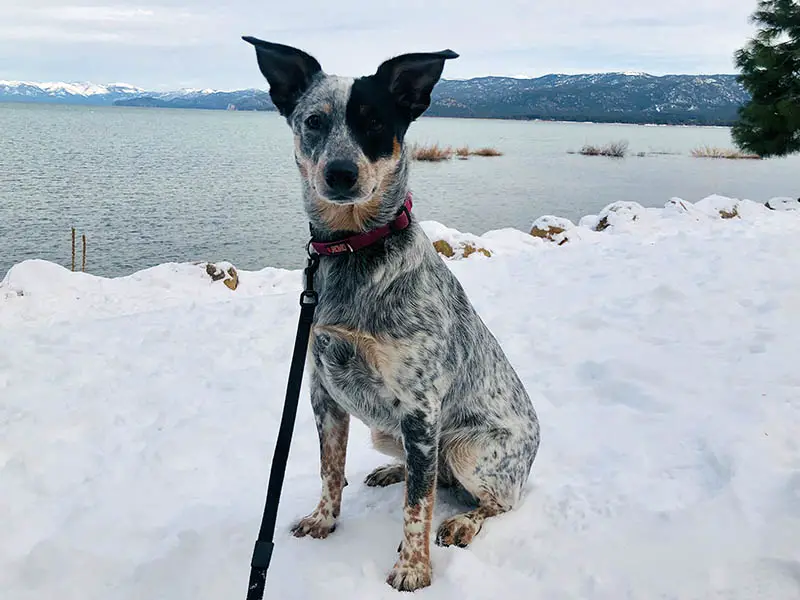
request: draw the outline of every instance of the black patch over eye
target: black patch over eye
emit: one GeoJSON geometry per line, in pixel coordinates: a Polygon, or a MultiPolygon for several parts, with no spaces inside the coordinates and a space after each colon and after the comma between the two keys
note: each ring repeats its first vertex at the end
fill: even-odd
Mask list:
{"type": "Polygon", "coordinates": [[[384,127],[382,122],[376,118],[372,117],[374,118],[369,119],[367,129],[368,127],[368,132],[372,134],[376,134],[382,132],[384,127]]]}
{"type": "Polygon", "coordinates": [[[322,120],[320,116],[316,114],[312,114],[305,119],[305,125],[308,129],[316,131],[321,129],[323,124],[322,120]]]}
{"type": "Polygon", "coordinates": [[[394,101],[385,86],[379,84],[374,77],[362,77],[354,81],[346,109],[346,123],[354,138],[370,161],[393,156],[401,144],[409,122],[397,113],[394,101]]]}

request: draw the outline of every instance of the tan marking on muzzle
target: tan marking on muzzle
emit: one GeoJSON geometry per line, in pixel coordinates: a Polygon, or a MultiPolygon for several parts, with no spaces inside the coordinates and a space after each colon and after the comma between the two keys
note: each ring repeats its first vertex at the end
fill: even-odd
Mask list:
{"type": "Polygon", "coordinates": [[[317,208],[321,219],[334,231],[364,231],[368,222],[376,217],[380,206],[380,194],[374,194],[366,202],[342,205],[331,202],[319,197],[317,199],[317,208]]]}
{"type": "Polygon", "coordinates": [[[358,185],[360,189],[375,189],[372,195],[367,201],[348,205],[340,205],[319,199],[318,204],[319,214],[328,226],[335,230],[350,231],[364,231],[368,223],[377,218],[383,197],[393,179],[399,159],[399,143],[396,139],[395,155],[372,162],[364,158],[360,161],[358,185]]]}
{"type": "MultiPolygon", "coordinates": [[[[358,180],[355,187],[362,192],[372,190],[372,194],[366,200],[349,204],[341,204],[329,201],[319,194],[315,194],[316,207],[319,216],[326,225],[335,231],[364,231],[368,229],[370,222],[375,220],[379,213],[383,197],[394,177],[402,150],[397,139],[393,156],[370,161],[362,153],[358,161],[358,180]]],[[[317,165],[317,169],[299,153],[299,140],[296,139],[296,153],[299,157],[298,161],[302,163],[301,174],[308,179],[316,179],[317,186],[311,185],[315,189],[325,185],[324,178],[325,163],[317,165]]]]}
{"type": "Polygon", "coordinates": [[[312,163],[301,153],[300,136],[294,136],[295,148],[295,160],[301,175],[306,178],[308,178],[311,171],[312,163]]]}

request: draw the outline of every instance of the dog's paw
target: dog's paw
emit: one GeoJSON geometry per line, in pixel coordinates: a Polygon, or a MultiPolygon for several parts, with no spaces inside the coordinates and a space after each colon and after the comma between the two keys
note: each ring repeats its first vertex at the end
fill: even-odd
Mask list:
{"type": "Polygon", "coordinates": [[[437,545],[446,547],[451,546],[455,546],[465,548],[471,543],[480,530],[482,523],[476,523],[468,513],[449,518],[442,522],[437,532],[436,541],[437,545]]]}
{"type": "Polygon", "coordinates": [[[407,591],[411,592],[431,585],[432,569],[429,561],[406,561],[399,559],[385,581],[398,591],[407,591]]]}
{"type": "Polygon", "coordinates": [[[310,536],[316,539],[326,539],[336,528],[336,523],[334,519],[326,518],[316,511],[315,512],[296,523],[291,529],[292,534],[296,537],[301,537],[310,536]]]}
{"type": "Polygon", "coordinates": [[[393,464],[379,467],[372,471],[365,479],[365,485],[372,487],[384,487],[405,481],[406,475],[406,467],[402,464],[393,464]]]}

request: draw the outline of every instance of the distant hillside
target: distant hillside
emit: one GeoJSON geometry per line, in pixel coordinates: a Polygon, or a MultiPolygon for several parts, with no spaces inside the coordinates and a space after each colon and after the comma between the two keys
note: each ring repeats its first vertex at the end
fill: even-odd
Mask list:
{"type": "Polygon", "coordinates": [[[134,97],[117,100],[113,104],[117,106],[129,106],[171,108],[191,108],[223,110],[229,108],[239,110],[276,110],[266,90],[247,89],[236,91],[226,92],[211,90],[158,93],[151,93],[138,97],[134,97]]]}
{"type": "Polygon", "coordinates": [[[433,93],[434,103],[430,110],[430,115],[460,117],[577,120],[666,123],[728,124],[736,118],[737,108],[749,98],[734,75],[672,75],[659,77],[640,73],[610,73],[587,75],[549,75],[534,79],[520,79],[489,77],[460,81],[442,80],[433,93]]]}
{"type": "MultiPolygon", "coordinates": [[[[734,75],[682,75],[654,76],[642,73],[607,73],[586,75],[548,75],[533,79],[486,77],[464,80],[442,80],[434,89],[432,105],[427,114],[431,116],[485,118],[563,120],[612,122],[729,125],[736,117],[738,107],[749,98],[734,75]]],[[[17,82],[0,81],[0,101],[50,102],[143,107],[257,110],[275,110],[266,89],[251,89],[234,91],[200,90],[182,90],[171,92],[149,92],[124,84],[107,85],[17,82]]]]}

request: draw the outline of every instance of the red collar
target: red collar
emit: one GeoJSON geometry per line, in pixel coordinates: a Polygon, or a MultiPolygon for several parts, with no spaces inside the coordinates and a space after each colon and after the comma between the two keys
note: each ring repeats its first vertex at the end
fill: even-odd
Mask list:
{"type": "Polygon", "coordinates": [[[366,232],[330,242],[316,242],[312,240],[310,244],[317,254],[329,256],[355,252],[373,244],[394,232],[406,229],[411,224],[412,195],[409,191],[400,211],[393,221],[388,224],[366,232]]]}

